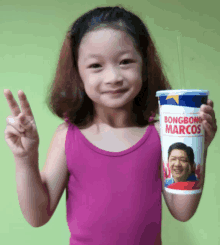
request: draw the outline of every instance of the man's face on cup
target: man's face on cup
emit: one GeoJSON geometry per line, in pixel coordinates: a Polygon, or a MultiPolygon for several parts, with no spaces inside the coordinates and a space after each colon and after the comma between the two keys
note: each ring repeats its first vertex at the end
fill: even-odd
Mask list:
{"type": "Polygon", "coordinates": [[[172,175],[172,177],[178,181],[186,181],[188,177],[191,173],[190,163],[186,152],[184,150],[174,149],[171,153],[169,159],[169,165],[172,175]]]}

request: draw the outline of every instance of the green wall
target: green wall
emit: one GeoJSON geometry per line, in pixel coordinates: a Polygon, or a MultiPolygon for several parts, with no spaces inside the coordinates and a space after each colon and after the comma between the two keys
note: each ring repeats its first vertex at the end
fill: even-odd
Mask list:
{"type": "MultiPolygon", "coordinates": [[[[214,101],[214,106],[217,122],[220,121],[218,104],[220,104],[220,98],[218,94],[220,88],[219,83],[220,71],[219,67],[220,59],[220,29],[219,4],[217,0],[201,1],[191,0],[167,0],[105,1],[98,0],[92,1],[87,0],[73,1],[67,0],[63,2],[48,0],[31,1],[23,0],[18,1],[14,0],[9,1],[1,0],[0,5],[0,88],[1,92],[0,101],[2,114],[0,124],[2,135],[0,142],[2,171],[0,180],[1,196],[0,208],[1,212],[0,233],[0,244],[10,245],[15,244],[31,245],[48,244],[58,245],[69,244],[69,232],[66,220],[66,192],[64,193],[55,213],[49,223],[39,228],[32,228],[24,218],[21,212],[17,196],[15,176],[15,163],[11,152],[4,139],[4,131],[6,127],[6,117],[11,114],[3,92],[6,88],[11,90],[18,102],[17,93],[20,89],[24,91],[32,108],[40,137],[39,156],[40,169],[42,170],[46,159],[48,148],[55,130],[62,121],[51,114],[44,104],[47,85],[53,78],[63,38],[70,24],[83,13],[97,6],[112,6],[120,4],[139,15],[148,26],[162,59],[164,69],[174,89],[186,88],[191,89],[206,89],[210,91],[209,98],[214,101]],[[181,44],[184,67],[185,84],[180,79],[177,46],[177,36],[182,33],[181,44]]],[[[208,150],[205,185],[200,203],[196,213],[189,222],[179,222],[172,217],[163,199],[162,220],[162,237],[163,245],[177,244],[204,245],[210,244],[215,245],[220,244],[220,202],[218,173],[220,172],[220,142],[219,131],[208,150]]]]}

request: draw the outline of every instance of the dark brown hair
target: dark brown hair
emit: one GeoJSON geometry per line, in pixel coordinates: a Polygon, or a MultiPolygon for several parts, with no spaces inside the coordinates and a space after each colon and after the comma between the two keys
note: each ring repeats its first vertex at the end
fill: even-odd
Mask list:
{"type": "Polygon", "coordinates": [[[125,31],[131,38],[135,46],[142,56],[143,62],[142,72],[143,84],[141,91],[134,99],[133,108],[134,117],[137,124],[141,127],[154,123],[159,120],[154,120],[149,123],[149,119],[152,114],[156,115],[159,113],[158,100],[156,96],[156,91],[172,89],[163,72],[160,59],[158,55],[154,44],[148,30],[145,25],[138,16],[126,10],[122,7],[117,6],[115,7],[99,7],[89,11],[80,17],[73,23],[68,31],[62,46],[54,81],[48,86],[48,94],[46,99],[46,103],[50,111],[54,114],[63,119],[68,119],[69,122],[80,128],[85,128],[92,123],[95,114],[92,101],[85,92],[83,83],[80,77],[77,64],[78,58],[78,48],[83,37],[89,32],[101,27],[110,27],[119,30],[125,31]]]}

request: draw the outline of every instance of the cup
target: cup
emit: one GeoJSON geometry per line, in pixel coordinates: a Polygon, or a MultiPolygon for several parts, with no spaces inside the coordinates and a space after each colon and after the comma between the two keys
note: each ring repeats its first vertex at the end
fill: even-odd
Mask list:
{"type": "Polygon", "coordinates": [[[163,90],[155,92],[158,99],[161,143],[162,153],[163,169],[164,187],[165,191],[175,194],[194,194],[202,192],[203,174],[204,141],[205,131],[202,124],[202,120],[199,116],[200,105],[207,103],[209,92],[208,90],[163,90]]]}

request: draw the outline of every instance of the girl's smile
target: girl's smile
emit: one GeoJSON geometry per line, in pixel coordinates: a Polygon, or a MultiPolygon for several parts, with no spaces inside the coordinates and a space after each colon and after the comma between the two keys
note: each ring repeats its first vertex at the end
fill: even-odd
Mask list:
{"type": "Polygon", "coordinates": [[[108,95],[117,96],[123,95],[124,94],[128,91],[126,90],[118,90],[120,91],[112,92],[107,92],[108,95]]]}

